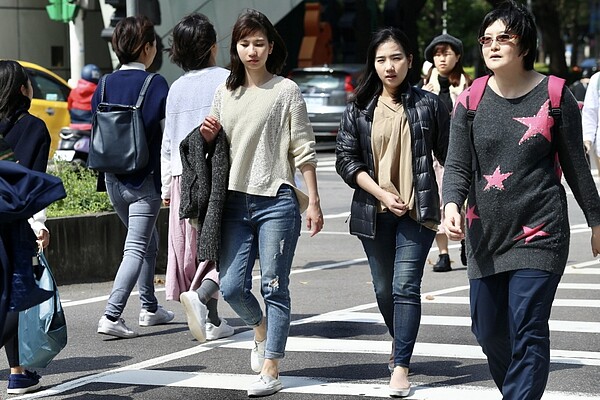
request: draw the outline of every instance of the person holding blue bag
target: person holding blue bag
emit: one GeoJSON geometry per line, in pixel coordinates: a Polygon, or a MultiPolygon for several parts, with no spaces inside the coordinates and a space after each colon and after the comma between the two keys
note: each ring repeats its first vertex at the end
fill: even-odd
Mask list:
{"type": "MultiPolygon", "coordinates": [[[[7,158],[17,162],[21,166],[35,171],[46,172],[50,145],[50,135],[43,121],[28,112],[33,94],[33,89],[26,71],[17,61],[3,59],[0,63],[0,136],[4,141],[5,152],[12,154],[7,158]]],[[[44,207],[28,215],[30,227],[22,223],[12,227],[12,239],[20,241],[14,258],[23,261],[16,264],[10,281],[27,283],[27,288],[20,283],[14,284],[30,297],[29,292],[38,289],[31,275],[31,257],[35,256],[35,243],[36,237],[43,249],[49,244],[49,233],[44,223],[46,219],[44,207]],[[23,274],[19,272],[18,266],[22,266],[23,274]],[[21,233],[17,236],[17,230],[21,233]]],[[[37,373],[29,371],[20,365],[19,356],[18,318],[17,312],[35,305],[31,302],[24,304],[17,304],[13,300],[11,306],[10,320],[7,324],[5,348],[11,372],[8,383],[8,394],[22,394],[37,390],[40,386],[40,377],[37,373]]],[[[38,300],[46,300],[53,295],[49,292],[38,300]]]]}

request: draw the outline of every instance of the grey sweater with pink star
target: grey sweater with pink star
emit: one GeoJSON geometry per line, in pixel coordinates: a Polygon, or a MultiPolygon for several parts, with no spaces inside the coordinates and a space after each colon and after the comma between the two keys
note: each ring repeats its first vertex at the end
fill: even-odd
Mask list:
{"type": "Polygon", "coordinates": [[[450,139],[443,184],[443,197],[446,203],[462,205],[467,198],[465,221],[469,279],[476,279],[507,271],[530,268],[560,274],[564,272],[569,250],[570,231],[565,190],[554,170],[554,155],[557,151],[565,178],[585,216],[589,226],[600,225],[600,199],[586,161],[582,139],[581,116],[575,99],[568,89],[563,90],[561,103],[562,117],[562,128],[552,135],[549,127],[555,122],[549,115],[548,77],[526,95],[515,99],[504,99],[487,86],[477,109],[473,123],[472,146],[468,126],[464,99],[457,101],[451,126],[450,139]],[[472,148],[477,156],[480,171],[473,173],[471,168],[472,148]]]}

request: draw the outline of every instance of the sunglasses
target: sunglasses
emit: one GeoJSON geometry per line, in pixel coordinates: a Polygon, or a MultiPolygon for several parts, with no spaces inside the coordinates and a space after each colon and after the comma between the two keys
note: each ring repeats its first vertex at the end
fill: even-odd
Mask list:
{"type": "Polygon", "coordinates": [[[478,42],[483,46],[491,45],[494,39],[497,41],[496,42],[502,45],[507,43],[518,37],[519,36],[515,34],[503,33],[495,36],[495,39],[494,37],[488,35],[482,36],[478,38],[478,42]]]}

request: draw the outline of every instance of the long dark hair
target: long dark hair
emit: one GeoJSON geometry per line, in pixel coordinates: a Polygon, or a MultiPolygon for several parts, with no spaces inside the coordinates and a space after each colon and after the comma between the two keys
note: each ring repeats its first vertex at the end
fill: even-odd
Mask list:
{"type": "Polygon", "coordinates": [[[21,88],[23,86],[27,87],[30,79],[25,69],[18,62],[11,60],[0,60],[0,121],[13,116],[17,111],[24,110],[28,110],[32,101],[27,96],[22,93],[21,88]]]}
{"type": "Polygon", "coordinates": [[[142,53],[144,46],[148,43],[152,44],[156,39],[156,34],[152,22],[145,16],[136,16],[134,17],[128,17],[118,22],[114,29],[112,37],[112,47],[121,64],[125,64],[136,61],[142,53]]]}
{"type": "Polygon", "coordinates": [[[184,71],[199,70],[210,66],[211,60],[211,50],[213,45],[215,45],[217,37],[214,27],[210,21],[205,15],[198,13],[193,13],[184,17],[177,23],[173,29],[170,48],[166,50],[169,55],[172,62],[181,67],[184,71]]]}
{"type": "Polygon", "coordinates": [[[517,43],[520,50],[520,55],[525,54],[523,61],[524,70],[533,70],[537,52],[537,30],[533,16],[524,5],[518,3],[512,0],[507,0],[491,11],[485,16],[479,30],[479,37],[483,36],[486,28],[498,20],[502,21],[506,25],[505,32],[518,35],[517,43]]]}
{"type": "MultiPolygon", "coordinates": [[[[364,109],[375,95],[381,93],[383,89],[383,85],[375,69],[375,58],[376,52],[380,45],[389,41],[393,41],[401,46],[407,57],[411,57],[413,54],[409,39],[399,28],[387,27],[379,30],[373,34],[367,52],[366,66],[365,70],[364,77],[359,83],[355,91],[356,95],[355,102],[359,108],[364,109]]],[[[394,101],[400,104],[401,95],[408,85],[408,81],[409,73],[399,88],[394,94],[394,101]]]]}
{"type": "Polygon", "coordinates": [[[252,9],[248,9],[239,16],[233,28],[230,49],[231,72],[226,81],[226,88],[232,91],[243,85],[245,80],[245,68],[237,52],[237,42],[254,32],[260,31],[265,34],[269,43],[274,45],[272,51],[268,56],[266,64],[266,69],[273,74],[278,74],[282,71],[287,55],[287,51],[284,41],[266,16],[258,11],[252,9]]]}
{"type": "MultiPolygon", "coordinates": [[[[456,87],[460,84],[461,78],[464,74],[467,86],[470,86],[472,80],[469,75],[465,73],[462,63],[462,54],[459,53],[457,49],[452,46],[449,43],[443,42],[435,46],[432,53],[435,55],[438,51],[444,52],[448,48],[454,51],[457,56],[459,56],[457,62],[448,76],[448,80],[451,86],[456,87]]],[[[425,78],[425,82],[429,82],[435,65],[433,65],[429,70],[425,78]]]]}

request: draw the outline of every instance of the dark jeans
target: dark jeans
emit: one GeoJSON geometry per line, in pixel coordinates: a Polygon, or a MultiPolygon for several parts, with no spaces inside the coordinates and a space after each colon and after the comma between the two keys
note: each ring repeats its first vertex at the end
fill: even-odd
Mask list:
{"type": "Polygon", "coordinates": [[[436,232],[421,225],[407,215],[399,217],[389,212],[377,214],[376,236],[374,240],[361,238],[362,243],[368,258],[378,306],[390,333],[394,340],[394,366],[409,367],[420,323],[421,313],[421,282],[426,258],[434,239],[436,232]]]}
{"type": "Polygon", "coordinates": [[[470,279],[470,295],[472,330],[487,357],[490,370],[495,383],[502,393],[505,400],[536,400],[541,399],[548,379],[550,360],[549,320],[552,304],[561,276],[540,270],[524,269],[494,275],[480,279],[470,279]]]}

